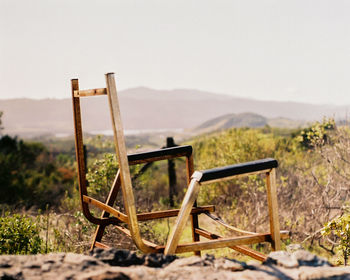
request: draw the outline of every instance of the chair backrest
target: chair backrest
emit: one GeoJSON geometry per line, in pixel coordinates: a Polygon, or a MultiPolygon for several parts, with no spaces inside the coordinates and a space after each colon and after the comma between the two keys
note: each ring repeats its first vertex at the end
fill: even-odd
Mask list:
{"type": "Polygon", "coordinates": [[[93,216],[89,209],[89,205],[84,202],[84,196],[87,196],[87,191],[86,168],[83,145],[83,137],[81,117],[80,101],[79,98],[83,96],[103,95],[107,94],[110,108],[114,138],[114,142],[119,165],[119,174],[121,182],[121,186],[126,214],[128,218],[128,222],[129,230],[134,241],[138,248],[143,251],[153,251],[142,241],[141,237],[136,212],[135,201],[132,186],[124,135],[118,99],[114,73],[108,73],[105,75],[106,83],[106,88],[92,90],[82,91],[79,90],[79,83],[77,79],[71,79],[73,104],[73,108],[75,132],[76,155],[78,163],[79,188],[83,213],[88,220],[96,224],[102,224],[101,220],[93,216]]]}

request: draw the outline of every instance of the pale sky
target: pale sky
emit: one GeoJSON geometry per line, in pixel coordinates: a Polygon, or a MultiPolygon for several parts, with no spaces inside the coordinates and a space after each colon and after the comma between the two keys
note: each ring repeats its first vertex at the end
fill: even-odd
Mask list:
{"type": "Polygon", "coordinates": [[[158,0],[127,1],[123,0],[0,0],[0,98],[70,98],[70,78],[80,78],[82,88],[93,88],[104,87],[104,73],[115,71],[119,90],[140,86],[161,89],[186,88],[265,100],[285,100],[315,103],[350,104],[350,0],[242,0],[238,1],[180,0],[174,1],[158,0]]]}

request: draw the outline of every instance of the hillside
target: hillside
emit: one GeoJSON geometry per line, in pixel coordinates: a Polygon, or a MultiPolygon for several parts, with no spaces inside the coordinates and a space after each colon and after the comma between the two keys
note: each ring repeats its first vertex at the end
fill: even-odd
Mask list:
{"type": "Polygon", "coordinates": [[[272,118],[270,119],[254,113],[241,113],[239,114],[226,114],[222,116],[212,119],[203,123],[195,128],[195,132],[199,133],[203,133],[215,131],[220,130],[224,130],[236,127],[236,128],[245,127],[254,128],[258,128],[263,127],[267,125],[272,127],[289,128],[295,128],[303,126],[305,122],[287,119],[288,118],[272,118]]]}
{"type": "MultiPolygon", "coordinates": [[[[345,118],[349,106],[314,105],[290,102],[279,102],[261,101],[216,94],[194,90],[181,89],[175,90],[156,90],[140,87],[123,91],[119,93],[123,120],[125,129],[130,130],[165,129],[190,129],[196,127],[209,120],[227,114],[238,114],[246,112],[253,112],[267,118],[286,118],[294,120],[318,120],[325,116],[334,116],[338,118],[345,118]]],[[[16,99],[0,100],[0,111],[4,111],[3,123],[6,132],[12,135],[29,136],[47,134],[69,134],[73,133],[72,107],[70,99],[49,99],[37,100],[25,99],[16,99]]],[[[103,97],[92,97],[82,100],[82,108],[84,115],[84,130],[89,131],[101,131],[110,129],[109,115],[107,103],[107,99],[103,97]]]]}
{"type": "Polygon", "coordinates": [[[212,119],[204,123],[197,128],[200,129],[204,129],[213,127],[217,127],[219,129],[227,129],[233,127],[262,127],[266,125],[267,123],[267,118],[264,117],[260,115],[252,113],[242,113],[240,114],[229,114],[212,119]]]}

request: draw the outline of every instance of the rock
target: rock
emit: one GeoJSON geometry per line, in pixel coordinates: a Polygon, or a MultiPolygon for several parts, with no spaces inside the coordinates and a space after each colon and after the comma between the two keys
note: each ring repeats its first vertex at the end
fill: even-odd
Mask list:
{"type": "Polygon", "coordinates": [[[91,255],[95,258],[100,260],[105,263],[107,263],[112,266],[122,266],[124,267],[134,265],[144,265],[152,267],[161,267],[170,263],[176,259],[177,257],[173,255],[153,254],[149,254],[141,256],[140,257],[134,252],[126,250],[113,248],[108,250],[100,249],[94,249],[91,255]]]}
{"type": "Polygon", "coordinates": [[[118,249],[113,248],[108,250],[100,249],[94,249],[92,253],[92,256],[97,259],[101,260],[102,262],[107,263],[112,266],[125,266],[136,265],[140,265],[144,263],[143,257],[139,258],[136,254],[135,252],[132,252],[128,250],[118,249]]]}
{"type": "Polygon", "coordinates": [[[307,267],[305,266],[300,269],[299,275],[299,279],[302,280],[317,280],[322,279],[341,280],[339,279],[346,280],[350,280],[350,272],[349,267],[335,267],[331,268],[327,267],[307,267]]]}
{"type": "Polygon", "coordinates": [[[24,268],[33,269],[37,268],[41,268],[41,264],[39,263],[31,262],[29,262],[25,264],[24,267],[24,268]]]}
{"type": "Polygon", "coordinates": [[[214,268],[218,270],[223,269],[223,270],[236,271],[240,271],[244,270],[245,267],[244,266],[242,263],[237,261],[224,258],[219,258],[218,260],[214,262],[214,268]]]}
{"type": "Polygon", "coordinates": [[[266,265],[277,265],[282,266],[286,268],[295,268],[299,266],[317,267],[322,266],[331,266],[331,264],[325,259],[319,257],[307,251],[303,250],[299,250],[292,253],[293,254],[283,251],[278,251],[269,253],[267,260],[263,263],[266,265]]]}
{"type": "Polygon", "coordinates": [[[0,259],[0,269],[3,268],[8,268],[12,266],[12,264],[10,262],[10,258],[7,258],[5,255],[4,257],[0,259]]]}
{"type": "Polygon", "coordinates": [[[121,272],[115,272],[107,271],[107,272],[97,275],[89,277],[82,279],[83,280],[129,280],[132,279],[128,277],[128,276],[121,272]]]}
{"type": "Polygon", "coordinates": [[[65,264],[78,266],[81,272],[85,270],[101,264],[101,263],[102,262],[97,259],[90,256],[84,255],[75,254],[71,253],[67,253],[63,261],[65,264]]]}
{"type": "Polygon", "coordinates": [[[197,256],[191,256],[193,257],[181,258],[180,258],[176,260],[169,265],[168,264],[167,269],[172,269],[176,268],[177,269],[181,269],[181,267],[190,266],[205,266],[205,260],[197,256]]]}
{"type": "Polygon", "coordinates": [[[251,260],[247,261],[246,264],[249,268],[254,268],[252,267],[258,266],[262,263],[254,259],[251,260]]]}
{"type": "Polygon", "coordinates": [[[263,264],[256,262],[248,264],[225,258],[215,258],[211,254],[200,257],[195,256],[184,258],[176,258],[176,256],[166,256],[159,254],[138,255],[134,252],[123,250],[112,249],[106,250],[96,249],[89,255],[82,255],[70,253],[24,256],[0,256],[0,280],[34,280],[49,279],[62,280],[83,280],[122,279],[143,280],[164,279],[168,280],[205,279],[218,279],[222,280],[229,279],[283,279],[287,280],[296,279],[350,279],[350,267],[332,267],[327,261],[308,252],[299,250],[292,253],[279,251],[271,253],[263,264]]]}
{"type": "Polygon", "coordinates": [[[144,265],[151,267],[162,267],[167,265],[174,261],[174,260],[178,258],[174,255],[153,254],[152,254],[149,254],[144,257],[144,265]]]}
{"type": "Polygon", "coordinates": [[[268,256],[267,260],[263,263],[267,265],[272,264],[276,264],[280,266],[282,266],[286,268],[295,268],[299,266],[298,260],[289,253],[284,251],[278,251],[274,252],[271,252],[268,256]]]}
{"type": "Polygon", "coordinates": [[[22,272],[18,271],[12,273],[0,272],[0,280],[22,280],[24,279],[22,275],[22,272]]]}
{"type": "Polygon", "coordinates": [[[293,253],[292,254],[293,258],[295,258],[298,262],[300,266],[310,266],[314,267],[323,266],[331,266],[331,265],[326,259],[322,258],[319,257],[305,250],[299,250],[293,253]]]}
{"type": "Polygon", "coordinates": [[[49,272],[51,270],[52,266],[52,264],[50,263],[44,263],[41,267],[42,272],[49,272]]]}

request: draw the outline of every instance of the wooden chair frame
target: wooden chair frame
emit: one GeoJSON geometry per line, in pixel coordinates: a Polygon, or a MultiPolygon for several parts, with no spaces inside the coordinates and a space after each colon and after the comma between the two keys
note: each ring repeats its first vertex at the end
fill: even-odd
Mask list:
{"type": "Polygon", "coordinates": [[[288,237],[288,233],[279,229],[277,197],[276,193],[275,170],[278,164],[275,159],[266,159],[208,170],[194,172],[192,150],[192,146],[182,146],[135,154],[127,155],[115,81],[113,73],[107,73],[106,78],[106,88],[87,90],[79,90],[79,84],[77,79],[71,80],[75,136],[76,155],[78,168],[79,188],[82,211],[86,219],[98,226],[92,241],[91,250],[95,247],[107,248],[109,247],[101,242],[106,226],[113,225],[121,232],[131,237],[138,249],[145,253],[153,253],[160,252],[166,254],[172,254],[190,252],[200,255],[201,250],[229,247],[259,260],[265,260],[266,256],[243,245],[265,242],[271,242],[273,250],[280,250],[280,239],[288,237]],[[201,185],[243,176],[266,173],[267,198],[270,222],[270,233],[254,233],[238,229],[228,225],[220,219],[211,214],[216,208],[212,205],[197,207],[196,199],[201,185]],[[110,108],[116,152],[119,164],[119,168],[109,194],[105,202],[99,201],[89,196],[87,191],[86,170],[83,145],[83,135],[80,104],[80,97],[107,95],[110,108]],[[180,209],[175,209],[137,214],[130,173],[129,165],[165,160],[179,157],[186,157],[186,163],[188,188],[180,209]],[[141,236],[138,222],[169,217],[178,217],[165,245],[158,245],[143,239],[141,236]],[[198,215],[205,214],[223,226],[244,235],[224,238],[199,227],[198,215]],[[181,235],[189,218],[191,218],[191,224],[193,243],[179,244],[181,235]],[[120,190],[122,191],[125,213],[113,208],[117,195],[120,190]],[[94,205],[102,210],[101,217],[95,217],[90,210],[89,205],[94,205]],[[200,236],[210,240],[200,241],[200,236]]]}

